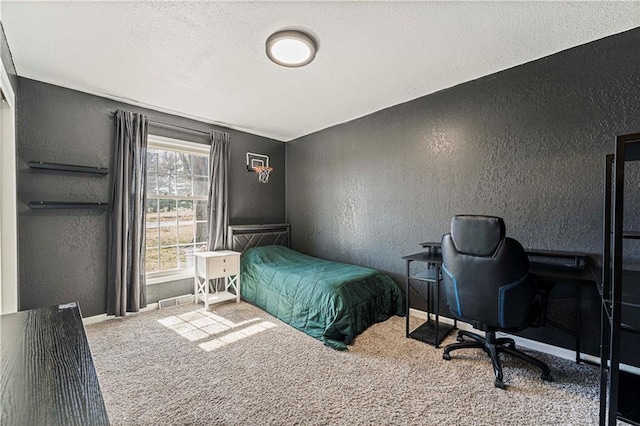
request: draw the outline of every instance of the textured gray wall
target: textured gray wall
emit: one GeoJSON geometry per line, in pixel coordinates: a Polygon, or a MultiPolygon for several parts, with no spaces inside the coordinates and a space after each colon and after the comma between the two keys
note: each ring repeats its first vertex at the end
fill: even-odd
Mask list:
{"type": "MultiPolygon", "coordinates": [[[[215,128],[210,125],[121,103],[111,100],[19,77],[20,97],[17,110],[18,200],[19,227],[20,310],[72,301],[79,301],[84,317],[106,312],[107,250],[108,213],[85,210],[31,210],[27,204],[32,200],[71,201],[109,201],[111,176],[98,176],[30,169],[27,164],[31,160],[112,167],[112,150],[114,135],[112,112],[119,108],[145,113],[152,119],[204,130],[215,128]]],[[[221,129],[229,132],[231,136],[230,218],[232,224],[282,222],[285,217],[285,200],[284,143],[239,131],[221,129]],[[270,156],[274,170],[268,184],[259,184],[255,174],[246,171],[245,156],[247,151],[262,153],[270,156]]],[[[182,294],[190,287],[183,282],[148,286],[149,301],[182,294]]],[[[197,133],[174,130],[152,125],[149,133],[158,135],[208,144],[208,137],[197,133]]]]}
{"type": "MultiPolygon", "coordinates": [[[[598,254],[601,250],[604,155],[613,151],[615,135],[640,131],[640,28],[429,95],[304,137],[287,144],[287,215],[292,227],[292,247],[316,256],[373,267],[389,273],[398,283],[403,283],[404,265],[401,256],[419,251],[420,241],[438,241],[448,229],[451,216],[462,213],[499,215],[506,220],[508,234],[530,248],[579,251],[598,254]]],[[[629,226],[640,229],[640,214],[630,215],[629,226]]],[[[630,257],[637,259],[640,252],[638,244],[629,248],[630,257]]],[[[424,304],[416,297],[415,307],[424,309],[424,304]]],[[[636,195],[629,200],[639,207],[636,195]]],[[[637,191],[639,178],[632,185],[637,191]]]]}

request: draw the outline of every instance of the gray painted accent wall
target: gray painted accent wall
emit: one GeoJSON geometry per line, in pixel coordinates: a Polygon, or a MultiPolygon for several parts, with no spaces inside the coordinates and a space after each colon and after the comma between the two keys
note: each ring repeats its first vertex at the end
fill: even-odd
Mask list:
{"type": "MultiPolygon", "coordinates": [[[[112,112],[119,108],[145,113],[152,119],[207,131],[215,128],[231,133],[230,220],[232,224],[257,223],[281,223],[285,217],[285,148],[282,142],[238,131],[220,128],[203,123],[24,78],[19,78],[20,97],[17,108],[17,151],[18,221],[20,285],[20,309],[27,309],[78,300],[84,316],[106,313],[106,286],[107,274],[108,216],[106,212],[83,210],[32,210],[27,206],[30,200],[109,202],[111,176],[102,177],[91,175],[30,169],[27,163],[32,160],[62,163],[112,167],[112,150],[114,138],[114,124],[112,112]],[[269,155],[274,169],[268,184],[260,184],[255,173],[246,172],[245,155],[247,151],[269,155]]],[[[159,284],[148,287],[148,302],[192,292],[192,288],[184,280],[175,283],[159,284]]],[[[207,135],[152,125],[149,134],[209,144],[207,135]]]]}
{"type": "MultiPolygon", "coordinates": [[[[287,179],[287,215],[292,227],[292,247],[315,256],[373,267],[388,273],[403,286],[404,268],[403,255],[420,251],[419,242],[437,241],[448,231],[451,217],[461,213],[498,215],[505,219],[508,234],[529,248],[582,251],[599,255],[602,242],[603,171],[605,154],[613,152],[616,134],[640,132],[640,29],[634,29],[368,115],[359,119],[297,139],[286,145],[287,179]]],[[[628,225],[640,230],[639,173],[635,168],[628,198],[628,225]]],[[[582,308],[592,310],[585,333],[598,332],[597,305],[594,292],[582,308]]],[[[628,255],[637,262],[640,255],[639,243],[629,242],[628,255]]],[[[414,308],[425,309],[425,303],[417,296],[414,308]]],[[[575,310],[569,309],[569,327],[575,310]]],[[[560,344],[571,347],[564,336],[560,344]]]]}

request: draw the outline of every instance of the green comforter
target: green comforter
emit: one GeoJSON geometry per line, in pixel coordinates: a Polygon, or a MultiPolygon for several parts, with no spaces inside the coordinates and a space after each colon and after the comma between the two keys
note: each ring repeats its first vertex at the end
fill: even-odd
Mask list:
{"type": "Polygon", "coordinates": [[[241,295],[248,301],[258,306],[288,324],[336,349],[345,350],[357,335],[374,323],[383,321],[394,315],[405,315],[404,296],[391,278],[373,269],[325,260],[305,255],[282,246],[265,246],[248,249],[242,256],[241,266],[241,295]]]}

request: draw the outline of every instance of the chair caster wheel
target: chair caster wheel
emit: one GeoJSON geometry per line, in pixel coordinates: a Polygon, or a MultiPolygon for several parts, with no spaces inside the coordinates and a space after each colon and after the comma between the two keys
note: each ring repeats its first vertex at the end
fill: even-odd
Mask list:
{"type": "Polygon", "coordinates": [[[499,379],[495,379],[494,386],[501,389],[506,389],[506,387],[503,381],[499,379]]]}
{"type": "Polygon", "coordinates": [[[552,382],[553,380],[553,379],[550,373],[543,373],[541,377],[544,381],[547,381],[552,382]]]}
{"type": "Polygon", "coordinates": [[[452,359],[451,358],[450,354],[446,353],[443,353],[443,359],[448,361],[452,359]]]}

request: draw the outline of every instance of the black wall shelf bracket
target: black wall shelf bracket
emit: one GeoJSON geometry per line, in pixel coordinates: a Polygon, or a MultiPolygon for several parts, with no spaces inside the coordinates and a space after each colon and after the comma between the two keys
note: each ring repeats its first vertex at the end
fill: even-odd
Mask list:
{"type": "Polygon", "coordinates": [[[68,202],[46,201],[31,201],[28,206],[32,209],[90,209],[107,210],[109,207],[109,203],[97,202],[92,203],[88,202],[68,202]]]}
{"type": "Polygon", "coordinates": [[[43,162],[37,161],[29,161],[29,167],[39,169],[44,169],[62,171],[75,172],[97,174],[105,175],[108,174],[108,169],[103,167],[87,166],[66,164],[54,163],[43,162]]]}

